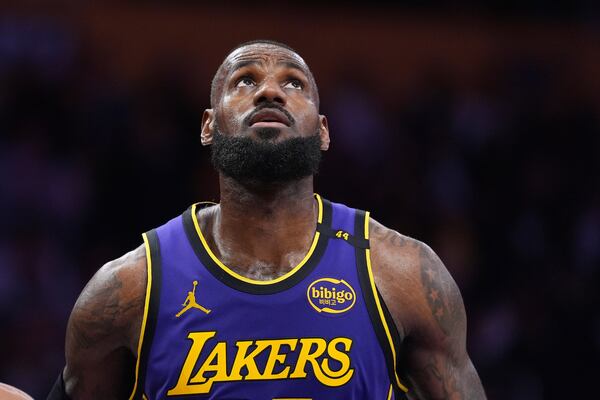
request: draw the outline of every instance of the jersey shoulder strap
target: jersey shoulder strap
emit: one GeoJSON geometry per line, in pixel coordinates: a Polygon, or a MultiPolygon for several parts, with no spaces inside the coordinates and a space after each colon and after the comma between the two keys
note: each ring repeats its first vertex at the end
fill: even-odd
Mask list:
{"type": "Polygon", "coordinates": [[[384,301],[376,287],[371,266],[369,234],[369,213],[361,210],[356,210],[354,232],[357,245],[355,245],[357,272],[370,319],[381,347],[383,351],[390,380],[394,390],[394,396],[395,400],[407,399],[406,394],[409,390],[401,381],[399,377],[400,372],[399,353],[401,340],[398,330],[384,301]]]}
{"type": "Polygon", "coordinates": [[[153,339],[157,321],[160,298],[162,271],[161,273],[162,264],[160,253],[160,247],[156,228],[143,234],[144,246],[145,246],[147,265],[147,281],[144,308],[139,338],[135,368],[135,378],[131,394],[129,399],[146,399],[144,392],[144,381],[146,374],[147,364],[151,346],[153,339]]]}

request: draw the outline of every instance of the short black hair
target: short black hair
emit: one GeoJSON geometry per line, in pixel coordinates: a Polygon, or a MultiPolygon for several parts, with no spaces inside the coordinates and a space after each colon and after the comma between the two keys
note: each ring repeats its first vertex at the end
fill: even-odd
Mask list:
{"type": "MultiPolygon", "coordinates": [[[[258,39],[256,40],[247,41],[239,44],[230,50],[217,70],[211,82],[210,103],[212,108],[217,102],[217,98],[220,93],[220,89],[222,88],[222,84],[225,77],[224,72],[224,68],[225,60],[235,51],[240,48],[256,44],[263,44],[275,46],[283,48],[299,55],[297,51],[288,45],[277,41],[266,39],[258,39]]],[[[315,79],[307,65],[307,67],[309,76],[308,77],[311,82],[314,86],[317,100],[317,109],[319,105],[319,100],[318,91],[315,79]]]]}

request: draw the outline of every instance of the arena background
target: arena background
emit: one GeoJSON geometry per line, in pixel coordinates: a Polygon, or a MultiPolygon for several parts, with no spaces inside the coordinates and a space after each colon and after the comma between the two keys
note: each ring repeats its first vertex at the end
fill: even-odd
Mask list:
{"type": "Polygon", "coordinates": [[[304,56],[317,78],[324,112],[330,119],[332,142],[316,181],[317,191],[328,198],[372,211],[374,217],[399,231],[429,243],[437,251],[462,289],[469,317],[469,349],[491,400],[587,399],[596,394],[600,340],[600,163],[600,9],[595,1],[529,2],[426,1],[392,5],[334,2],[324,7],[309,2],[300,9],[270,1],[222,6],[191,1],[73,1],[4,3],[0,8],[0,379],[42,399],[64,364],[64,333],[70,309],[85,283],[102,264],[141,244],[140,233],[166,221],[197,200],[218,200],[217,180],[199,140],[201,112],[208,106],[210,78],[231,46],[250,39],[267,38],[287,42],[304,56]]]}

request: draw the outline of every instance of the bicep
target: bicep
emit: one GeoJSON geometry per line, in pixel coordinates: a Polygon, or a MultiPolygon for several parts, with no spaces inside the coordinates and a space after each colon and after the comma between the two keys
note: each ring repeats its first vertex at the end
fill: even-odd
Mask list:
{"type": "Polygon", "coordinates": [[[411,330],[404,344],[405,350],[405,359],[409,379],[416,392],[421,398],[434,399],[486,399],[479,377],[466,351],[466,315],[461,295],[456,284],[440,260],[430,248],[424,245],[420,248],[419,265],[421,302],[423,311],[411,330]]]}
{"type": "Polygon", "coordinates": [[[405,359],[408,371],[408,378],[414,399],[428,399],[481,400],[485,399],[484,391],[477,373],[470,359],[466,353],[457,357],[451,354],[452,350],[419,345],[414,343],[408,343],[406,348],[405,359]]]}
{"type": "Polygon", "coordinates": [[[135,254],[130,253],[129,257],[107,264],[98,271],[86,286],[75,304],[68,322],[66,340],[66,365],[64,373],[66,391],[72,399],[89,398],[120,398],[127,397],[132,386],[135,361],[134,350],[137,340],[134,332],[143,311],[144,289],[140,279],[132,279],[139,269],[140,258],[131,259],[135,254]]]}

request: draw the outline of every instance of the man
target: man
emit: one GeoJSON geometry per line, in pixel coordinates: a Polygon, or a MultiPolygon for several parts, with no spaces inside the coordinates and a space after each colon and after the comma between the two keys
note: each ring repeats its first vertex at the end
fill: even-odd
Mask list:
{"type": "Polygon", "coordinates": [[[198,204],[160,228],[143,235],[145,245],[102,267],[85,287],[72,312],[67,329],[66,346],[67,365],[49,397],[78,399],[153,398],[268,399],[485,399],[484,390],[466,351],[466,317],[459,290],[438,257],[424,244],[384,227],[364,212],[326,201],[313,193],[313,176],[330,139],[326,116],[319,115],[319,98],[313,75],[302,58],[285,44],[258,40],[238,46],[225,59],[213,79],[210,108],[203,113],[201,140],[204,145],[212,145],[212,158],[220,178],[220,204],[198,204]]]}

